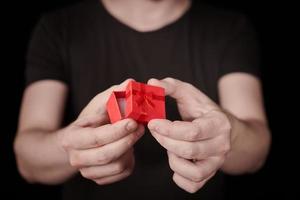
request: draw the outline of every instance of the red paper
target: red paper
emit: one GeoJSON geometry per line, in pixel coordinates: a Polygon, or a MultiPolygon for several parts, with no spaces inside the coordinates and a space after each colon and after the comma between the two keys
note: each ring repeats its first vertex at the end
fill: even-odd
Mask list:
{"type": "Polygon", "coordinates": [[[152,119],[165,119],[165,93],[163,88],[149,85],[141,83],[134,81],[128,83],[125,91],[114,91],[111,95],[107,103],[107,110],[111,123],[118,121],[125,118],[131,118],[142,124],[146,124],[152,119]],[[118,100],[125,98],[125,109],[123,112],[118,102],[118,100]]]}

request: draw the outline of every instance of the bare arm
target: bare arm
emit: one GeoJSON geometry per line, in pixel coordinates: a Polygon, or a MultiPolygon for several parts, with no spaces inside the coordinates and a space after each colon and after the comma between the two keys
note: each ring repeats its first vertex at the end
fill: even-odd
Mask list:
{"type": "Polygon", "coordinates": [[[263,165],[269,150],[271,137],[268,127],[263,104],[263,100],[260,82],[258,79],[250,75],[242,73],[234,73],[222,77],[219,82],[219,87],[220,103],[223,108],[228,111],[228,117],[232,120],[231,149],[228,154],[222,169],[225,172],[232,174],[238,174],[246,172],[252,172],[257,170],[263,165]]]}
{"type": "Polygon", "coordinates": [[[59,132],[64,130],[60,130],[67,92],[67,86],[61,82],[57,81],[45,80],[33,83],[27,87],[24,93],[21,109],[17,134],[15,141],[14,146],[18,167],[21,174],[28,182],[38,182],[51,184],[60,183],[64,181],[75,173],[75,169],[70,166],[66,152],[62,149],[58,138],[59,132]]]}

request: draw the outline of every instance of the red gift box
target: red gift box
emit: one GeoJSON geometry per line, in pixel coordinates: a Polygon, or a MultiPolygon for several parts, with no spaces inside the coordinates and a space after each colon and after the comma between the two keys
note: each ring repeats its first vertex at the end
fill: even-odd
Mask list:
{"type": "Polygon", "coordinates": [[[107,103],[107,110],[111,123],[118,121],[125,118],[131,118],[142,124],[146,124],[152,119],[165,119],[165,95],[164,88],[159,87],[145,84],[134,81],[130,81],[127,86],[125,91],[114,91],[111,95],[107,103]]]}

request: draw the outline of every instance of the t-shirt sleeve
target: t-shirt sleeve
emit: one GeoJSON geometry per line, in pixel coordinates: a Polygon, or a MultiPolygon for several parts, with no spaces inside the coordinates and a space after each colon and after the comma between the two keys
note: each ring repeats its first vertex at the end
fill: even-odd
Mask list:
{"type": "Polygon", "coordinates": [[[260,51],[258,39],[257,34],[252,25],[247,18],[243,16],[239,16],[237,22],[235,22],[231,31],[228,37],[229,38],[225,44],[225,46],[222,57],[220,65],[219,74],[219,78],[229,73],[238,72],[242,72],[249,73],[259,78],[261,74],[260,71],[260,51]]]}
{"type": "Polygon", "coordinates": [[[25,80],[25,84],[28,85],[36,81],[41,80],[47,79],[58,80],[67,83],[67,81],[64,58],[64,44],[62,36],[62,32],[58,23],[59,19],[51,17],[45,14],[39,21],[36,26],[31,36],[28,48],[26,57],[25,80]]]}

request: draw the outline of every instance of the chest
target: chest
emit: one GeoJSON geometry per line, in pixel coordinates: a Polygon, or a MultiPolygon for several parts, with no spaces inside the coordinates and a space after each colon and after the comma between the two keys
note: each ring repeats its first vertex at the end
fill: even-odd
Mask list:
{"type": "Polygon", "coordinates": [[[129,77],[141,82],[147,82],[147,80],[154,77],[160,79],[167,77],[172,77],[192,84],[209,95],[214,99],[216,92],[216,75],[217,55],[212,52],[206,47],[206,43],[196,31],[192,31],[187,25],[172,31],[158,32],[151,34],[135,34],[117,30],[111,30],[85,31],[81,34],[76,34],[70,44],[70,76],[71,99],[73,103],[75,114],[78,114],[83,107],[98,93],[108,88],[112,85],[118,84],[129,77]],[[216,56],[215,59],[207,58],[212,55],[216,56]]]}

